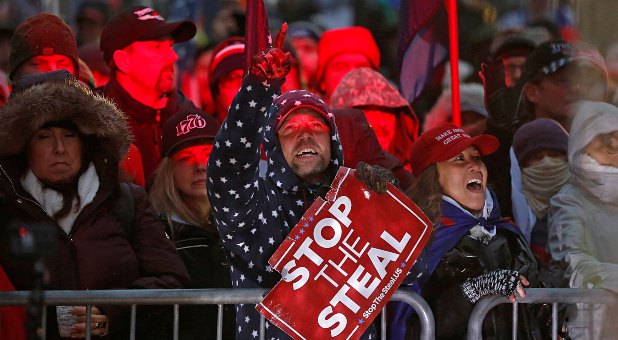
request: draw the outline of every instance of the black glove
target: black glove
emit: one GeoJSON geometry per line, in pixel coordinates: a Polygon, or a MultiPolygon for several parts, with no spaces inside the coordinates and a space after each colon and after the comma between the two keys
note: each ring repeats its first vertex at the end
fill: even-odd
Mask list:
{"type": "Polygon", "coordinates": [[[512,88],[506,88],[505,83],[504,66],[501,58],[496,59],[491,59],[486,62],[481,64],[481,70],[478,75],[482,79],[485,92],[485,105],[489,115],[489,119],[491,124],[500,129],[515,129],[519,121],[517,113],[520,94],[521,85],[517,85],[512,88]]]}
{"type": "Polygon", "coordinates": [[[475,303],[481,298],[487,295],[494,294],[498,294],[507,297],[512,295],[520,284],[519,273],[513,270],[497,270],[472,278],[467,279],[461,286],[463,292],[465,296],[471,303],[475,303]]]}
{"type": "Polygon", "coordinates": [[[389,170],[376,165],[373,166],[361,161],[357,165],[355,173],[357,179],[364,182],[368,189],[380,193],[386,192],[387,188],[387,183],[397,185],[397,181],[392,172],[389,170]]]}

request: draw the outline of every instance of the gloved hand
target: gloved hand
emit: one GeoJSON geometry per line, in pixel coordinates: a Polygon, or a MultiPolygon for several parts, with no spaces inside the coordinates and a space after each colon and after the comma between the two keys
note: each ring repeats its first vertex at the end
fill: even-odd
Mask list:
{"type": "Polygon", "coordinates": [[[481,63],[481,70],[478,75],[482,79],[485,92],[485,105],[489,115],[490,123],[496,127],[502,129],[515,129],[519,120],[517,113],[520,91],[520,84],[508,89],[505,84],[504,66],[501,58],[497,59],[492,59],[485,63],[481,63]]]}
{"type": "Polygon", "coordinates": [[[287,23],[284,22],[277,36],[274,46],[268,47],[264,50],[260,51],[256,55],[252,57],[252,62],[249,71],[253,74],[267,79],[276,80],[281,80],[288,74],[292,65],[291,53],[282,51],[283,44],[288,30],[287,23]]]}
{"type": "Polygon", "coordinates": [[[472,303],[476,303],[481,298],[487,295],[494,294],[499,294],[509,298],[513,303],[515,300],[515,292],[517,291],[521,297],[525,297],[525,294],[522,285],[527,285],[528,281],[515,270],[497,270],[466,280],[461,286],[461,288],[465,297],[472,303]]]}
{"type": "Polygon", "coordinates": [[[391,171],[376,165],[373,166],[361,161],[357,165],[355,173],[356,178],[362,181],[366,184],[367,188],[378,193],[382,193],[386,192],[387,188],[387,182],[395,185],[397,184],[397,180],[391,171]]]}

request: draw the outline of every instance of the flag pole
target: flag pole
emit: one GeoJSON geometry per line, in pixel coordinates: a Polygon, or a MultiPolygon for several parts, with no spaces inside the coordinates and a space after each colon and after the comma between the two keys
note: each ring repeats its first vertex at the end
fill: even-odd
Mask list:
{"type": "Polygon", "coordinates": [[[452,108],[452,120],[453,124],[459,127],[461,126],[460,97],[459,76],[459,71],[458,67],[459,57],[458,32],[457,9],[457,0],[444,0],[446,5],[448,17],[449,29],[449,40],[450,62],[452,108]]]}

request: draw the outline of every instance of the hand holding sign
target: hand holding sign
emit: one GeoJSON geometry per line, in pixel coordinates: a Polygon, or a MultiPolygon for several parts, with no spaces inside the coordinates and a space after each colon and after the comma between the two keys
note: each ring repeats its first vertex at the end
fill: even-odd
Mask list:
{"type": "Polygon", "coordinates": [[[282,279],[256,308],[270,321],[295,339],[358,339],[369,326],[401,283],[431,234],[432,224],[408,198],[391,184],[386,184],[386,191],[379,195],[355,178],[354,170],[340,167],[326,201],[317,199],[269,260],[269,264],[282,275],[282,279]]]}
{"type": "Polygon", "coordinates": [[[288,28],[287,23],[284,22],[276,38],[274,46],[267,47],[266,49],[259,52],[253,57],[250,69],[251,73],[268,79],[279,80],[284,78],[290,71],[292,63],[291,54],[282,50],[288,28]]]}

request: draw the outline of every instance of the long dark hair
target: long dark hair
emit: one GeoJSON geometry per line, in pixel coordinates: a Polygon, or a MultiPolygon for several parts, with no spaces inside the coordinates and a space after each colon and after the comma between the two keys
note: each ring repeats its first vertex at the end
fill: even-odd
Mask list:
{"type": "Polygon", "coordinates": [[[412,184],[406,191],[407,196],[414,201],[433,223],[437,223],[440,216],[441,203],[443,192],[439,182],[439,176],[436,164],[431,164],[417,177],[414,180],[412,184]]]}

